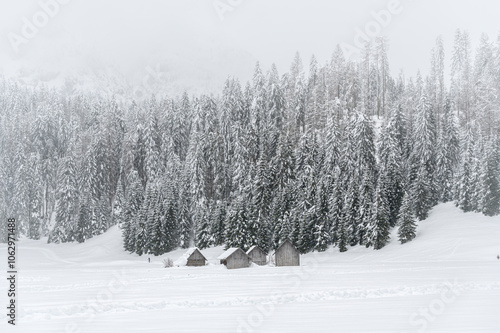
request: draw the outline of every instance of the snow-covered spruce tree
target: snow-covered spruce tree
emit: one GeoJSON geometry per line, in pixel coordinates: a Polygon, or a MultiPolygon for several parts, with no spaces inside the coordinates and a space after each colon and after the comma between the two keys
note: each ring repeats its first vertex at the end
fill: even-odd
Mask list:
{"type": "Polygon", "coordinates": [[[210,247],[213,243],[211,228],[211,221],[213,218],[213,214],[214,213],[210,214],[210,209],[206,208],[204,203],[200,203],[194,213],[194,218],[197,222],[196,227],[196,238],[195,236],[196,241],[195,243],[198,248],[203,249],[210,247]]]}
{"type": "Polygon", "coordinates": [[[412,240],[416,237],[416,220],[413,212],[411,200],[411,196],[405,193],[403,199],[401,208],[398,217],[398,235],[399,241],[403,244],[412,240]]]}
{"type": "Polygon", "coordinates": [[[148,253],[158,256],[166,252],[166,243],[165,245],[166,236],[164,233],[164,222],[165,214],[163,204],[163,197],[161,193],[158,189],[158,184],[152,184],[152,198],[149,206],[147,219],[146,232],[149,238],[148,245],[148,253]]]}
{"type": "Polygon", "coordinates": [[[78,189],[76,175],[76,170],[74,158],[74,154],[71,153],[61,160],[60,171],[59,170],[60,178],[57,195],[56,224],[54,229],[48,239],[48,243],[58,243],[74,241],[72,233],[76,225],[76,215],[78,211],[78,189]]]}
{"type": "Polygon", "coordinates": [[[359,240],[359,244],[363,245],[367,243],[367,239],[370,237],[367,233],[373,217],[373,213],[372,210],[375,197],[375,181],[372,177],[373,173],[366,170],[362,170],[362,180],[361,185],[359,191],[360,202],[359,207],[359,219],[360,221],[358,233],[359,240]]]}
{"type": "Polygon", "coordinates": [[[413,206],[416,217],[421,221],[427,218],[430,210],[432,209],[431,198],[433,194],[430,184],[429,175],[426,168],[423,165],[418,169],[415,180],[413,182],[411,189],[413,206]]]}
{"type": "Polygon", "coordinates": [[[436,156],[435,152],[436,146],[436,123],[433,114],[433,110],[424,95],[420,100],[417,110],[417,117],[413,137],[412,150],[410,158],[410,185],[413,189],[413,196],[415,212],[416,216],[421,220],[426,218],[431,208],[438,203],[437,190],[435,170],[436,172],[436,156]]]}
{"type": "Polygon", "coordinates": [[[368,247],[373,246],[377,250],[382,248],[389,242],[390,238],[390,233],[389,212],[387,198],[386,194],[380,184],[384,184],[384,180],[379,180],[375,195],[374,203],[372,211],[372,218],[371,223],[367,231],[367,239],[366,246],[368,247]]]}
{"type": "Polygon", "coordinates": [[[190,247],[192,243],[193,233],[193,224],[192,213],[191,196],[189,192],[189,186],[188,175],[187,177],[184,170],[179,186],[180,188],[178,201],[179,213],[179,219],[180,239],[181,247],[186,248],[190,247]]]}
{"type": "Polygon", "coordinates": [[[482,210],[482,194],[483,190],[481,186],[482,185],[481,178],[483,166],[483,161],[486,154],[485,146],[486,146],[485,138],[482,136],[480,131],[478,131],[478,138],[477,142],[475,146],[475,158],[473,162],[472,183],[472,188],[473,198],[472,202],[473,206],[473,211],[480,213],[482,210]]]}
{"type": "Polygon", "coordinates": [[[316,219],[316,223],[314,226],[313,234],[315,241],[314,250],[321,252],[325,251],[331,242],[331,237],[330,233],[331,225],[329,217],[329,194],[324,181],[318,187],[316,194],[314,209],[314,215],[316,219]]]}
{"type": "Polygon", "coordinates": [[[84,242],[92,237],[92,233],[91,226],[89,222],[91,219],[90,200],[88,194],[84,193],[80,193],[79,206],[79,210],[76,227],[73,233],[75,240],[80,243],[84,242]]]}
{"type": "Polygon", "coordinates": [[[403,117],[399,108],[397,108],[382,131],[379,141],[379,146],[380,168],[381,178],[386,182],[382,185],[385,190],[387,197],[389,213],[389,222],[392,228],[395,226],[403,195],[403,189],[406,160],[402,150],[404,146],[404,139],[402,136],[403,117]]]}
{"type": "Polygon", "coordinates": [[[238,196],[242,196],[253,199],[247,208],[251,208],[247,212],[247,217],[250,218],[250,214],[255,218],[254,222],[262,225],[263,226],[267,226],[269,217],[270,207],[272,200],[272,180],[270,168],[267,163],[267,159],[264,155],[265,151],[262,147],[261,151],[261,155],[257,163],[255,177],[252,188],[253,190],[251,197],[247,192],[249,188],[242,188],[238,196]]]}
{"type": "Polygon", "coordinates": [[[241,197],[234,201],[230,209],[226,219],[225,238],[225,248],[238,247],[246,250],[257,242],[257,230],[252,230],[251,222],[249,219],[247,206],[244,198],[241,197]]]}
{"type": "Polygon", "coordinates": [[[472,83],[472,73],[471,58],[472,60],[470,40],[468,32],[457,29],[455,36],[454,46],[452,54],[451,81],[450,93],[457,111],[461,124],[465,124],[471,121],[471,98],[473,86],[472,83]]]}
{"type": "Polygon", "coordinates": [[[16,158],[19,164],[18,173],[15,182],[15,198],[17,198],[19,202],[19,218],[21,224],[18,228],[18,232],[26,234],[29,239],[40,239],[41,235],[41,222],[40,213],[42,201],[42,194],[41,189],[38,183],[39,172],[38,159],[34,154],[30,153],[28,148],[24,147],[23,151],[19,152],[16,158]]]}
{"type": "Polygon", "coordinates": [[[117,198],[119,194],[120,178],[122,178],[122,158],[124,153],[123,144],[125,136],[125,126],[123,118],[124,116],[122,108],[118,106],[117,102],[113,99],[108,102],[105,107],[106,109],[102,126],[105,130],[103,135],[106,147],[104,159],[105,169],[105,180],[107,183],[106,190],[103,196],[103,200],[106,204],[109,215],[106,222],[105,230],[119,222],[119,220],[115,220],[115,204],[117,204],[117,198]]]}
{"type": "Polygon", "coordinates": [[[498,82],[497,70],[498,63],[495,63],[495,46],[484,32],[481,36],[479,44],[474,60],[474,67],[472,75],[473,88],[473,97],[470,102],[471,108],[471,113],[480,126],[484,136],[489,136],[495,133],[498,128],[500,115],[498,105],[498,93],[499,89],[498,82]]]}
{"type": "Polygon", "coordinates": [[[330,222],[330,240],[332,245],[337,246],[338,244],[339,236],[340,224],[342,220],[343,204],[342,181],[340,178],[340,169],[337,169],[334,174],[334,180],[331,191],[330,191],[328,200],[329,212],[328,218],[330,222]]]}
{"type": "Polygon", "coordinates": [[[441,116],[439,137],[437,145],[436,164],[436,181],[438,188],[439,201],[446,202],[453,200],[453,191],[455,175],[459,160],[460,153],[459,150],[459,139],[453,113],[451,111],[450,101],[447,101],[444,107],[443,115],[441,116]]]}
{"type": "Polygon", "coordinates": [[[473,180],[474,182],[474,164],[475,156],[474,141],[472,131],[468,129],[463,136],[461,146],[462,156],[458,173],[455,182],[455,205],[465,212],[469,212],[474,210],[474,200],[475,198],[473,180]]]}
{"type": "Polygon", "coordinates": [[[213,241],[213,245],[219,246],[224,244],[224,234],[225,226],[226,212],[225,203],[221,202],[217,202],[214,207],[212,215],[211,213],[210,226],[210,232],[212,236],[213,241]]]}
{"type": "Polygon", "coordinates": [[[149,211],[152,210],[154,203],[154,189],[152,185],[148,184],[145,191],[144,200],[143,200],[137,216],[135,217],[136,223],[134,227],[135,231],[135,235],[134,236],[135,240],[134,245],[134,252],[140,255],[148,253],[149,247],[149,237],[147,228],[148,226],[148,219],[149,211]]]}
{"type": "Polygon", "coordinates": [[[112,215],[111,206],[109,202],[106,197],[102,197],[98,202],[94,202],[94,213],[96,217],[96,223],[92,229],[92,235],[94,236],[99,235],[103,233],[108,230],[111,225],[112,219],[112,215]]]}
{"type": "Polygon", "coordinates": [[[306,253],[313,249],[315,244],[314,233],[314,229],[318,222],[318,217],[315,205],[314,207],[316,196],[316,185],[312,177],[311,180],[301,186],[301,192],[298,197],[297,205],[293,212],[297,219],[298,227],[299,230],[297,238],[297,244],[298,248],[301,253],[306,253]]]}
{"type": "Polygon", "coordinates": [[[275,191],[282,191],[290,182],[295,180],[296,161],[293,144],[290,137],[288,135],[282,134],[280,137],[280,141],[277,154],[270,163],[275,167],[275,191]]]}
{"type": "Polygon", "coordinates": [[[88,187],[91,200],[91,228],[93,236],[100,235],[110,227],[111,223],[111,203],[108,196],[110,191],[110,184],[108,176],[108,162],[106,152],[107,152],[106,143],[103,137],[104,130],[98,130],[92,140],[93,140],[87,153],[87,167],[88,177],[86,181],[88,187]]]}
{"type": "Polygon", "coordinates": [[[338,247],[340,252],[345,252],[348,250],[347,247],[349,244],[349,239],[348,230],[345,225],[345,219],[341,219],[339,222],[338,232],[337,233],[338,243],[338,247]]]}
{"type": "Polygon", "coordinates": [[[351,174],[353,178],[351,182],[356,181],[348,195],[359,198],[353,198],[355,204],[352,208],[351,213],[355,214],[354,224],[351,224],[352,234],[351,245],[364,244],[366,231],[366,224],[368,217],[364,212],[370,210],[371,202],[373,202],[373,194],[378,171],[376,162],[373,123],[363,114],[357,114],[351,129],[350,140],[347,145],[351,145],[354,153],[354,162],[351,166],[351,174]]]}
{"type": "Polygon", "coordinates": [[[175,184],[171,179],[172,176],[167,174],[161,191],[164,193],[163,206],[163,240],[164,246],[163,251],[166,252],[172,251],[180,245],[179,224],[178,226],[179,214],[179,210],[177,198],[178,194],[178,190],[175,185],[175,184]]]}
{"type": "Polygon", "coordinates": [[[271,214],[273,229],[272,248],[276,249],[285,239],[292,239],[292,222],[291,218],[292,210],[295,204],[295,199],[296,187],[291,180],[285,188],[276,194],[273,200],[271,214]]]}
{"type": "Polygon", "coordinates": [[[113,222],[121,225],[124,221],[124,216],[126,201],[124,186],[122,185],[121,176],[120,178],[117,185],[116,193],[114,202],[113,207],[112,216],[113,214],[113,222]]]}
{"type": "Polygon", "coordinates": [[[163,173],[163,167],[160,156],[160,152],[162,149],[161,145],[162,143],[159,131],[158,119],[155,113],[156,106],[156,101],[153,99],[149,104],[146,111],[145,124],[143,133],[144,164],[145,176],[147,181],[150,182],[157,180],[163,173]]]}
{"type": "Polygon", "coordinates": [[[344,194],[344,200],[342,204],[343,210],[342,215],[342,219],[341,224],[344,229],[343,234],[345,238],[347,234],[347,244],[354,246],[359,244],[359,230],[360,226],[359,207],[359,197],[357,188],[353,179],[348,186],[347,190],[344,194]]]}
{"type": "MultiPolygon", "coordinates": [[[[319,177],[319,180],[323,189],[322,191],[324,195],[326,195],[328,215],[324,218],[328,220],[326,233],[331,233],[334,221],[330,207],[333,206],[335,211],[337,208],[337,181],[340,177],[340,171],[339,167],[341,163],[340,159],[341,143],[341,137],[334,110],[329,110],[326,127],[325,126],[323,136],[325,140],[323,144],[324,156],[324,160],[319,177]]],[[[335,237],[329,237],[329,244],[333,241],[335,237]]]]}
{"type": "Polygon", "coordinates": [[[256,211],[254,206],[250,205],[249,210],[250,230],[254,230],[257,238],[256,243],[260,248],[266,250],[270,248],[272,243],[272,227],[271,222],[269,216],[265,219],[260,216],[256,215],[256,211]]]}
{"type": "Polygon", "coordinates": [[[306,253],[313,249],[315,244],[313,232],[314,226],[317,222],[317,217],[313,208],[316,196],[316,179],[315,175],[316,161],[318,150],[312,135],[309,131],[302,136],[299,148],[296,171],[297,179],[296,183],[297,188],[296,203],[292,210],[293,224],[293,229],[291,237],[291,241],[295,244],[301,253],[306,253]]]}
{"type": "Polygon", "coordinates": [[[358,113],[355,117],[353,126],[351,128],[350,140],[349,144],[353,145],[355,156],[355,160],[358,164],[359,168],[364,169],[376,177],[377,173],[376,165],[377,167],[375,152],[375,137],[373,125],[373,122],[367,118],[364,114],[358,113]]]}
{"type": "Polygon", "coordinates": [[[445,104],[446,89],[445,84],[445,55],[444,51],[443,40],[441,36],[438,36],[435,43],[435,47],[432,49],[431,66],[431,73],[429,82],[428,87],[429,91],[428,93],[431,98],[431,102],[438,116],[442,115],[445,104]]]}
{"type": "Polygon", "coordinates": [[[124,209],[124,215],[123,217],[124,221],[122,225],[122,233],[125,251],[135,252],[136,246],[136,234],[139,223],[139,217],[140,209],[144,200],[144,191],[137,172],[133,170],[128,178],[129,187],[128,185],[126,196],[127,200],[124,209]]]}
{"type": "Polygon", "coordinates": [[[389,88],[390,74],[389,63],[387,55],[387,45],[388,43],[385,37],[380,36],[376,38],[375,47],[375,58],[377,90],[377,116],[378,118],[387,116],[387,104],[389,104],[388,95],[389,88]]]}
{"type": "Polygon", "coordinates": [[[482,168],[480,177],[481,183],[481,205],[482,213],[487,216],[492,216],[500,214],[500,146],[497,139],[490,139],[486,146],[485,155],[482,164],[482,168]]]}
{"type": "MultiPolygon", "coordinates": [[[[303,215],[302,214],[298,215],[296,209],[292,209],[289,214],[288,217],[288,222],[290,227],[289,238],[289,239],[296,248],[298,248],[300,243],[300,235],[301,227],[303,219],[303,215]]],[[[301,199],[297,195],[296,200],[297,205],[299,203],[301,199]]]]}

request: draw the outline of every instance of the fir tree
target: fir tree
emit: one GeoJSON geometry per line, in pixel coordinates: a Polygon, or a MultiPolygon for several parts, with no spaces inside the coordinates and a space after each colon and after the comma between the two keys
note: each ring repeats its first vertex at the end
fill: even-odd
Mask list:
{"type": "Polygon", "coordinates": [[[473,186],[474,178],[474,143],[472,133],[469,129],[462,139],[462,151],[463,151],[461,163],[455,184],[456,184],[455,190],[456,206],[463,210],[465,212],[469,212],[474,210],[474,184],[473,186]]]}
{"type": "Polygon", "coordinates": [[[211,236],[212,234],[213,245],[218,246],[224,244],[224,232],[226,215],[226,211],[225,204],[221,202],[217,202],[214,207],[213,214],[211,214],[210,231],[211,236]]]}
{"type": "Polygon", "coordinates": [[[384,182],[380,180],[376,190],[374,204],[372,214],[372,222],[369,228],[369,233],[367,242],[365,246],[373,246],[377,250],[381,249],[389,242],[390,238],[390,230],[388,205],[386,195],[380,185],[384,182]]]}
{"type": "Polygon", "coordinates": [[[482,166],[482,170],[480,178],[482,191],[481,196],[481,203],[482,213],[487,216],[491,216],[498,215],[500,212],[500,148],[497,140],[492,139],[488,142],[485,153],[485,157],[482,166]]]}
{"type": "Polygon", "coordinates": [[[196,234],[196,246],[201,249],[209,248],[213,243],[212,235],[211,230],[211,221],[213,217],[214,213],[210,214],[208,209],[204,209],[200,207],[196,215],[198,221],[197,225],[196,234]]]}
{"type": "Polygon", "coordinates": [[[56,222],[56,225],[48,240],[49,243],[57,243],[73,241],[72,231],[76,226],[76,217],[78,206],[78,189],[76,177],[76,169],[74,159],[74,155],[70,154],[62,160],[60,171],[61,179],[59,183],[59,189],[57,197],[56,222]]]}
{"type": "Polygon", "coordinates": [[[417,173],[416,178],[412,186],[412,199],[415,215],[420,221],[426,219],[432,207],[430,197],[432,197],[431,188],[429,184],[429,176],[425,167],[426,166],[421,166],[417,173]]]}
{"type": "Polygon", "coordinates": [[[225,248],[238,247],[246,250],[256,243],[257,239],[256,230],[252,229],[251,221],[249,219],[247,208],[243,198],[238,198],[233,204],[227,216],[225,232],[225,248]]]}
{"type": "Polygon", "coordinates": [[[412,240],[416,237],[416,222],[412,207],[411,201],[411,197],[406,192],[403,198],[402,205],[398,217],[398,226],[399,224],[398,233],[399,241],[403,244],[412,240]]]}
{"type": "Polygon", "coordinates": [[[122,233],[125,251],[136,252],[136,236],[140,209],[144,200],[144,193],[141,182],[138,176],[137,172],[133,171],[129,177],[128,181],[129,185],[126,196],[127,200],[124,213],[124,221],[122,227],[122,233]]]}
{"type": "MultiPolygon", "coordinates": [[[[168,252],[173,250],[177,248],[180,244],[179,225],[178,226],[179,213],[178,202],[176,198],[178,192],[176,188],[174,183],[170,180],[165,182],[162,190],[164,194],[163,205],[163,234],[164,252],[168,252]]],[[[167,177],[171,177],[169,174],[167,177]]]]}
{"type": "Polygon", "coordinates": [[[458,165],[460,153],[459,152],[459,138],[451,108],[448,100],[445,106],[440,126],[441,130],[438,142],[436,162],[436,177],[439,195],[439,199],[443,202],[447,202],[453,199],[453,184],[456,170],[458,165]]]}

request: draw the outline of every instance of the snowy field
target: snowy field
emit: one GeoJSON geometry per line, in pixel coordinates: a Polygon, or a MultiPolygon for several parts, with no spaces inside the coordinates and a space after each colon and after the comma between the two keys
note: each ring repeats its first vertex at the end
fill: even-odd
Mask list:
{"type": "MultiPolygon", "coordinates": [[[[341,255],[337,249],[302,255],[302,267],[254,267],[229,271],[214,259],[223,252],[221,247],[203,250],[211,264],[205,267],[187,267],[163,268],[162,259],[169,257],[175,260],[185,251],[178,250],[147,262],[147,257],[127,254],[122,250],[120,230],[116,227],[84,244],[49,245],[42,241],[22,240],[18,242],[18,322],[15,328],[6,324],[7,284],[4,278],[0,282],[3,297],[0,332],[275,332],[500,332],[500,259],[500,216],[490,218],[474,213],[463,213],[450,204],[436,206],[429,218],[419,224],[417,239],[410,243],[400,246],[393,232],[391,243],[380,251],[356,247],[341,255]]],[[[6,264],[6,249],[3,243],[0,250],[2,260],[6,264]]]]}

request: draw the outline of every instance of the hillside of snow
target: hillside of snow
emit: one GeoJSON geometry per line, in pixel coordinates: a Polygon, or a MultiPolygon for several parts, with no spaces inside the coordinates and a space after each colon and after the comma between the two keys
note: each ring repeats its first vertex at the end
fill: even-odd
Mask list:
{"type": "MultiPolygon", "coordinates": [[[[210,260],[206,267],[183,267],[163,268],[162,260],[166,258],[178,259],[186,250],[179,250],[157,257],[136,256],[122,251],[121,230],[115,226],[106,233],[83,244],[47,244],[44,240],[36,241],[24,239],[18,242],[18,322],[15,328],[9,325],[3,310],[0,328],[2,332],[276,332],[500,332],[500,259],[500,215],[493,218],[474,213],[463,213],[450,202],[435,207],[427,220],[420,222],[416,240],[403,245],[399,244],[395,229],[390,244],[378,251],[361,247],[351,248],[344,254],[334,247],[323,253],[311,253],[301,256],[301,267],[254,267],[229,271],[215,260],[223,251],[222,246],[201,251],[210,260]]],[[[6,244],[0,244],[1,260],[6,261],[6,244]]],[[[7,290],[7,279],[1,279],[0,290],[7,290]]],[[[5,291],[2,297],[6,305],[7,299],[5,291]]]]}

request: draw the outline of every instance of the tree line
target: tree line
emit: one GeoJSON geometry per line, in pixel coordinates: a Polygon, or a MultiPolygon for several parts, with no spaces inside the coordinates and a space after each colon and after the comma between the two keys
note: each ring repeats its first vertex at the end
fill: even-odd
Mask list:
{"type": "MultiPolygon", "coordinates": [[[[451,81],[446,85],[443,42],[439,37],[431,54],[431,71],[427,77],[390,76],[386,39],[378,38],[373,44],[368,42],[361,61],[346,60],[338,47],[329,61],[321,66],[313,56],[306,71],[297,53],[287,73],[280,75],[274,65],[265,73],[257,63],[252,81],[242,85],[236,78],[228,78],[219,96],[155,96],[143,101],[118,102],[111,97],[90,93],[69,96],[43,87],[31,89],[3,78],[0,91],[0,192],[0,215],[5,222],[9,216],[19,219],[17,234],[33,239],[48,237],[50,243],[83,242],[117,224],[122,228],[124,248],[133,253],[159,255],[179,247],[224,245],[246,249],[255,244],[264,249],[274,248],[288,237],[301,252],[324,251],[330,244],[345,252],[351,246],[362,245],[379,249],[388,243],[392,229],[397,228],[400,243],[411,241],[416,235],[416,221],[425,219],[438,202],[454,201],[463,211],[475,211],[490,216],[500,214],[500,40],[493,42],[483,35],[475,57],[471,56],[468,32],[457,31],[452,56],[451,81]]],[[[0,233],[5,240],[6,223],[2,223],[0,233]]]]}

